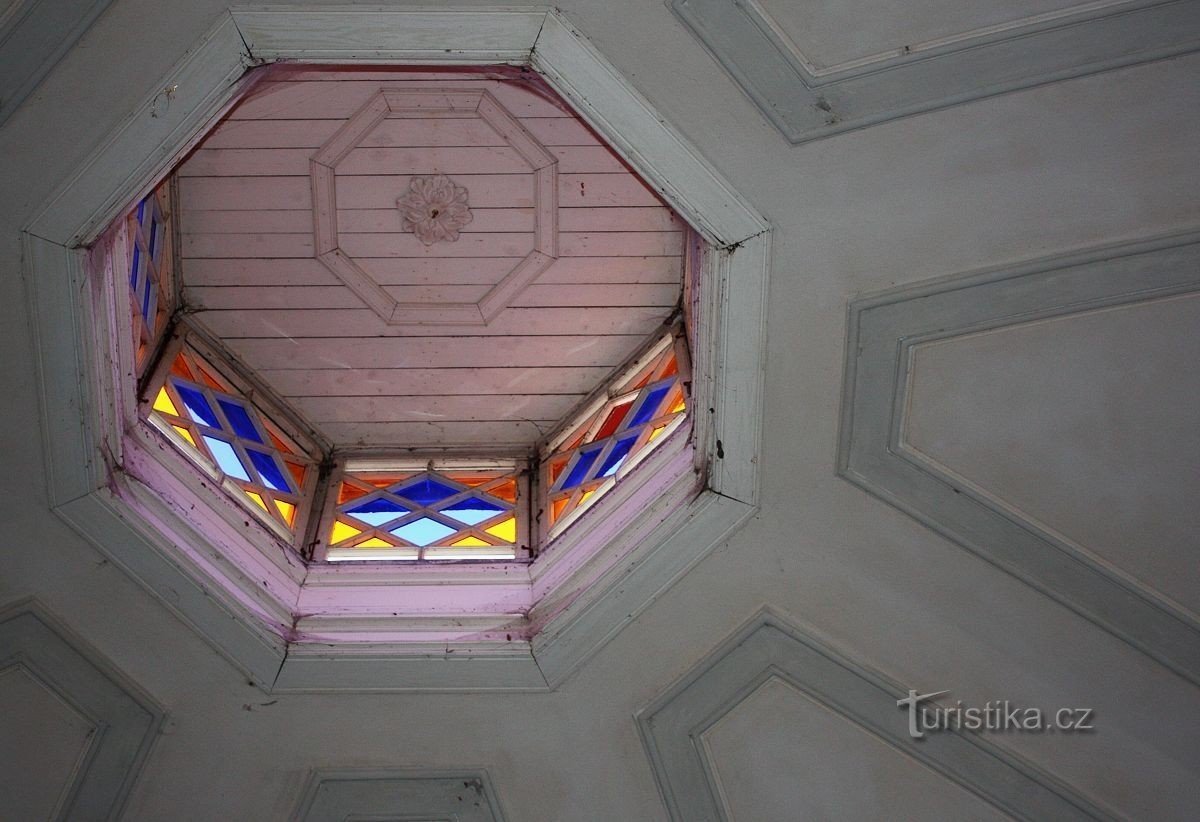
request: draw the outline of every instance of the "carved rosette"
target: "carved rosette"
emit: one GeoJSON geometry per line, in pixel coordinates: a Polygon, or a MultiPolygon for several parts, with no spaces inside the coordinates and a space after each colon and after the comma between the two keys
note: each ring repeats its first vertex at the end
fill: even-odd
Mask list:
{"type": "Polygon", "coordinates": [[[453,242],[458,240],[461,228],[472,221],[472,215],[467,202],[468,189],[457,185],[444,174],[412,177],[408,191],[397,199],[397,206],[401,211],[404,229],[413,232],[424,245],[429,246],[439,241],[453,242]]]}

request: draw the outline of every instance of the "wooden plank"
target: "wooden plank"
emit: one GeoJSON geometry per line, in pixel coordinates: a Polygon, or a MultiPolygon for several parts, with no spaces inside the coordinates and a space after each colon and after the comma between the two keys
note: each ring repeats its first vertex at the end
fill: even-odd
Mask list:
{"type": "Polygon", "coordinates": [[[375,340],[368,346],[358,337],[325,338],[314,344],[283,338],[230,339],[226,343],[253,369],[380,368],[530,367],[553,363],[559,366],[616,366],[634,352],[647,339],[644,334],[601,336],[590,334],[541,337],[529,336],[392,337],[375,340]]]}
{"type": "MultiPolygon", "coordinates": [[[[292,148],[318,148],[330,139],[342,121],[331,119],[303,119],[299,120],[226,120],[204,141],[204,148],[209,149],[292,148]]],[[[506,145],[505,141],[484,120],[473,118],[427,118],[423,119],[387,119],[362,139],[361,147],[415,147],[431,145],[442,146],[451,145],[447,136],[451,131],[464,141],[462,145],[506,145]]],[[[519,117],[520,123],[536,138],[549,148],[570,146],[599,147],[604,144],[585,124],[575,118],[556,117],[519,117]]]]}
{"type": "MultiPolygon", "coordinates": [[[[346,119],[356,113],[374,93],[385,88],[401,88],[405,90],[420,88],[448,88],[448,84],[436,81],[393,82],[362,80],[321,82],[266,81],[262,84],[230,114],[230,120],[297,119],[346,119]]],[[[516,83],[463,78],[452,85],[457,89],[487,89],[516,117],[571,117],[571,113],[554,102],[516,83]]]]}
{"type": "MultiPolygon", "coordinates": [[[[474,207],[495,208],[530,208],[534,206],[534,181],[531,173],[518,174],[489,174],[457,175],[455,183],[468,189],[470,206],[474,207]]],[[[371,209],[394,208],[398,197],[408,190],[410,175],[373,175],[369,176],[337,175],[337,197],[340,209],[371,209]]],[[[263,178],[273,180],[282,178],[263,178]]]]}
{"type": "MultiPolygon", "coordinates": [[[[193,307],[217,310],[252,309],[345,309],[362,308],[362,302],[344,286],[294,286],[269,288],[240,285],[236,286],[188,286],[187,303],[193,307]]],[[[517,307],[624,306],[673,306],[678,302],[680,287],[678,283],[650,284],[622,284],[618,287],[586,287],[536,283],[525,288],[511,304],[517,307]]],[[[400,303],[449,303],[478,302],[489,291],[489,284],[474,285],[415,285],[386,287],[386,292],[400,303]]]]}
{"type": "Polygon", "coordinates": [[[583,394],[569,395],[510,394],[464,395],[317,397],[293,397],[294,406],[308,420],[315,423],[334,422],[390,422],[447,420],[458,421],[473,420],[486,421],[522,419],[545,420],[560,420],[583,399],[583,394]]]}
{"type": "MultiPolygon", "coordinates": [[[[311,229],[313,220],[309,210],[203,210],[186,212],[181,222],[184,234],[257,233],[300,233],[311,229]]],[[[462,228],[462,233],[499,232],[533,232],[534,214],[532,208],[514,209],[472,208],[472,221],[462,228]]],[[[398,208],[378,209],[338,210],[338,228],[349,233],[402,232],[402,218],[398,208]]],[[[678,224],[670,220],[653,217],[663,230],[678,229],[678,224]]],[[[594,224],[580,230],[605,230],[594,228],[594,224]]],[[[630,218],[622,224],[631,224],[636,221],[630,218]]],[[[638,209],[640,211],[651,212],[655,209],[638,209]]],[[[575,221],[586,226],[588,221],[575,221]]],[[[607,209],[615,213],[618,209],[607,209]]]]}
{"type": "MultiPolygon", "coordinates": [[[[335,165],[338,175],[365,175],[381,173],[392,175],[430,174],[439,172],[451,175],[486,173],[531,173],[530,164],[514,149],[508,146],[432,146],[411,148],[353,148],[335,165]]],[[[180,169],[180,177],[265,176],[307,176],[312,150],[301,148],[204,149],[195,152],[180,169]]],[[[602,148],[564,147],[555,151],[564,155],[568,163],[578,166],[574,171],[622,171],[624,167],[602,148]]]]}
{"type": "MultiPolygon", "coordinates": [[[[311,209],[311,194],[307,177],[266,176],[251,178],[232,177],[228,178],[194,177],[180,179],[182,211],[225,208],[234,203],[241,209],[311,209]]],[[[664,206],[658,196],[631,174],[559,174],[559,207],[664,206]]],[[[469,189],[471,206],[485,208],[530,208],[534,207],[532,175],[464,175],[455,181],[469,189]]],[[[396,199],[408,186],[408,176],[339,176],[337,182],[337,199],[340,209],[394,209],[396,199]]]]}
{"type": "Polygon", "coordinates": [[[424,368],[348,369],[342,368],[262,370],[258,374],[281,395],[287,397],[338,396],[405,396],[508,393],[537,390],[542,395],[556,394],[580,395],[588,393],[611,373],[610,366],[554,367],[520,368],[424,368]]]}
{"type": "Polygon", "coordinates": [[[532,446],[557,424],[557,420],[538,421],[394,422],[382,423],[360,422],[328,422],[323,425],[323,430],[332,441],[342,445],[426,447],[484,446],[489,447],[532,446]]]}
{"type": "MultiPolygon", "coordinates": [[[[320,262],[312,259],[245,259],[189,258],[183,260],[183,278],[187,284],[197,286],[233,286],[240,285],[273,286],[289,285],[330,286],[341,284],[320,262]]],[[[416,259],[379,258],[359,260],[359,265],[382,285],[474,285],[494,283],[520,261],[515,258],[438,258],[416,259]]],[[[573,257],[557,259],[538,279],[539,284],[564,283],[577,284],[600,283],[680,283],[682,259],[674,257],[573,257]]]]}
{"type": "MultiPolygon", "coordinates": [[[[351,258],[503,257],[521,258],[534,250],[533,234],[517,232],[485,233],[465,233],[454,243],[437,243],[427,247],[414,235],[407,233],[388,234],[380,233],[359,234],[342,232],[338,236],[338,246],[351,258]]],[[[251,233],[201,234],[189,233],[182,236],[182,253],[185,258],[310,257],[314,254],[312,233],[251,233]]],[[[559,256],[566,257],[676,256],[682,253],[682,232],[601,232],[597,233],[559,232],[559,256]]]]}
{"type": "Polygon", "coordinates": [[[587,257],[654,256],[681,256],[683,248],[683,234],[679,232],[605,232],[593,233],[559,232],[559,253],[562,257],[583,256],[587,257]]]}
{"type": "Polygon", "coordinates": [[[491,336],[498,337],[509,335],[542,336],[581,334],[604,335],[648,335],[672,313],[672,306],[606,307],[590,308],[508,308],[486,325],[388,325],[374,312],[364,309],[287,309],[205,310],[195,315],[216,335],[227,340],[239,338],[328,338],[347,337],[368,338],[421,336],[430,334],[491,336]]]}
{"type": "MultiPolygon", "coordinates": [[[[339,236],[339,245],[352,259],[389,257],[412,258],[447,257],[503,257],[522,258],[534,250],[533,235],[528,233],[478,233],[464,234],[454,243],[436,243],[427,247],[414,235],[409,233],[397,234],[352,234],[343,232],[339,236]]],[[[240,235],[217,235],[224,237],[235,237],[240,235]]]]}
{"type": "MultiPolygon", "coordinates": [[[[302,209],[310,212],[312,206],[310,184],[307,177],[259,177],[255,178],[181,178],[179,185],[183,221],[186,225],[186,214],[191,211],[208,209],[219,210],[235,205],[240,209],[302,209]]],[[[394,199],[389,206],[395,206],[394,199]]]]}
{"type": "Polygon", "coordinates": [[[686,224],[668,208],[659,206],[649,207],[615,207],[571,208],[561,209],[559,215],[559,229],[564,232],[645,231],[682,231],[686,224]]]}
{"type": "MultiPolygon", "coordinates": [[[[528,233],[484,233],[464,234],[455,243],[442,243],[426,246],[413,234],[353,234],[341,233],[338,238],[339,247],[351,258],[377,257],[418,258],[443,257],[510,257],[518,260],[533,250],[533,235],[528,233]]],[[[182,253],[185,258],[214,258],[235,259],[253,257],[285,258],[292,257],[301,258],[314,256],[312,234],[274,234],[270,233],[230,234],[187,234],[182,237],[182,253]]]]}

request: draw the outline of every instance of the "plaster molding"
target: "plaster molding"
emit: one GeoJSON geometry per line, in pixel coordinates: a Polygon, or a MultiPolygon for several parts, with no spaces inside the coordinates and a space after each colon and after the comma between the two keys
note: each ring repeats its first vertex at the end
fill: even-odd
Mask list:
{"type": "Polygon", "coordinates": [[[843,477],[1039,590],[1194,683],[1200,683],[1200,623],[1164,597],[966,484],[903,444],[903,422],[914,346],[936,340],[1048,318],[1200,290],[1200,234],[1192,233],[1106,247],[1000,269],[942,279],[853,301],[850,305],[838,466],[843,477]]]}
{"type": "MultiPolygon", "coordinates": [[[[63,185],[25,229],[25,274],[32,312],[51,508],[266,690],[542,690],[556,686],[757,509],[770,228],[672,126],[556,11],[534,10],[430,10],[276,7],[256,10],[235,9],[218,21],[63,185]],[[192,147],[262,72],[246,74],[246,67],[277,59],[371,63],[529,63],[711,244],[697,265],[704,298],[696,313],[703,333],[694,346],[693,407],[709,410],[692,418],[693,438],[652,454],[678,475],[667,492],[609,531],[595,559],[581,565],[559,561],[503,579],[506,586],[525,580],[547,600],[508,641],[507,626],[492,609],[467,626],[452,614],[422,613],[398,622],[389,611],[371,632],[362,613],[326,613],[293,620],[306,575],[278,561],[227,561],[187,518],[167,505],[149,507],[136,483],[120,475],[126,454],[144,446],[112,409],[129,405],[129,392],[113,353],[123,342],[97,338],[96,300],[83,273],[84,247],[192,147]],[[586,580],[592,587],[553,592],[549,580],[586,580]],[[168,108],[160,100],[164,87],[176,87],[168,108]],[[151,534],[140,520],[149,520],[159,533],[151,534]]],[[[313,578],[325,586],[371,584],[358,573],[333,576],[322,572],[313,578]]],[[[476,568],[462,574],[481,603],[489,596],[476,568]]],[[[653,462],[628,478],[647,498],[653,462]]],[[[164,464],[164,482],[190,481],[164,464]]],[[[552,252],[554,231],[539,234],[552,252]]]]}
{"type": "Polygon", "coordinates": [[[897,754],[912,759],[1017,819],[1106,820],[1114,815],[1027,761],[973,733],[942,731],[917,741],[908,736],[907,714],[897,707],[897,700],[908,696],[908,688],[848,658],[770,610],[765,608],[650,704],[634,716],[670,817],[681,822],[727,822],[716,775],[705,753],[704,734],[770,679],[776,678],[894,748],[897,754]]]}
{"type": "Polygon", "coordinates": [[[504,822],[504,817],[486,769],[465,770],[317,770],[311,774],[298,807],[291,817],[295,822],[341,822],[345,820],[387,819],[402,822],[504,822]]]}
{"type": "Polygon", "coordinates": [[[73,820],[106,820],[117,819],[164,720],[165,712],[92,649],[34,600],[24,600],[0,609],[0,671],[17,665],[29,670],[44,684],[95,727],[94,734],[60,806],[57,818],[73,820]]]}
{"type": "Polygon", "coordinates": [[[797,144],[898,118],[1048,83],[1192,52],[1200,48],[1200,7],[1186,0],[1130,0],[1126,2],[1094,2],[924,43],[902,44],[891,51],[823,68],[807,57],[759,5],[749,0],[668,0],[668,5],[791,144],[797,144]]]}

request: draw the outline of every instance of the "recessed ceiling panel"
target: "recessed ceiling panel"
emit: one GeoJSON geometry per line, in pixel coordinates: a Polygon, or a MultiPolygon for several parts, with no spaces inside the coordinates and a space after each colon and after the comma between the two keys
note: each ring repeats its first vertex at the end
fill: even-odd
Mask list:
{"type": "Polygon", "coordinates": [[[521,71],[284,70],[269,77],[221,123],[179,170],[185,301],[206,327],[337,446],[529,446],[542,437],[674,312],[681,292],[684,224],[545,84],[521,71]]]}

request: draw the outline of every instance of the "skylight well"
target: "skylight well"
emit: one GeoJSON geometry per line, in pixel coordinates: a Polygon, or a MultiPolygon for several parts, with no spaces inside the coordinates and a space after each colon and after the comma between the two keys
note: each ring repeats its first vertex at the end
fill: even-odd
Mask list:
{"type": "Polygon", "coordinates": [[[378,79],[329,70],[286,75],[234,110],[169,179],[133,207],[121,222],[113,270],[128,271],[130,319],[141,419],[229,500],[250,514],[262,533],[314,563],[532,560],[591,510],[687,422],[690,363],[682,309],[687,228],[547,88],[501,71],[470,77],[401,72],[378,79]],[[454,231],[441,229],[441,202],[416,203],[418,193],[452,192],[454,231]],[[302,180],[313,203],[271,200],[302,180]],[[250,201],[223,198],[236,189],[250,201]]]}

